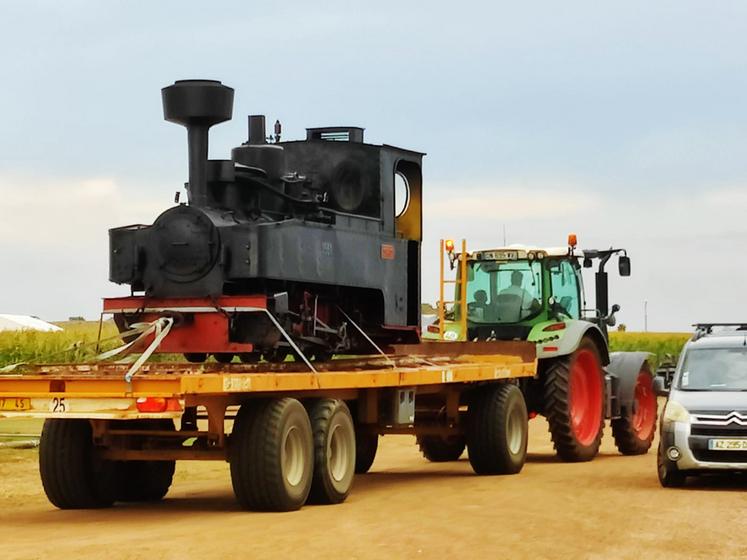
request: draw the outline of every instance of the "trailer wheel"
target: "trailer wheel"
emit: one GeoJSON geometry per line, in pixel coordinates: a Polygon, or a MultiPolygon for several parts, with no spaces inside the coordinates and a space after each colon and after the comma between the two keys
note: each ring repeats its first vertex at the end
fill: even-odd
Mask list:
{"type": "Polygon", "coordinates": [[[547,369],[544,387],[544,409],[553,442],[559,458],[569,462],[590,461],[598,453],[604,427],[604,377],[598,350],[593,341],[585,337],[571,356],[554,360],[547,369]]]}
{"type": "Polygon", "coordinates": [[[244,509],[271,511],[290,511],[299,509],[306,501],[311,487],[313,467],[313,443],[311,426],[307,412],[297,399],[283,398],[242,404],[236,418],[230,441],[229,459],[233,489],[239,503],[244,509]]]}
{"type": "Polygon", "coordinates": [[[476,474],[515,474],[521,470],[526,460],[528,432],[528,415],[526,405],[520,389],[512,384],[502,384],[495,386],[482,387],[469,405],[468,412],[467,445],[470,462],[476,474]]]}
{"type": "Polygon", "coordinates": [[[466,440],[464,436],[452,436],[445,438],[438,436],[417,436],[417,443],[422,454],[428,461],[435,462],[446,462],[458,460],[464,452],[466,445],[466,440]]]}
{"type": "Polygon", "coordinates": [[[50,502],[60,509],[87,509],[107,507],[112,505],[116,497],[120,480],[119,463],[96,458],[91,425],[88,420],[74,419],[47,419],[44,424],[40,440],[39,461],[41,478],[44,490],[50,502]]]}
{"type": "MultiPolygon", "coordinates": [[[[157,461],[120,461],[122,479],[117,501],[130,502],[153,502],[161,500],[167,493],[172,483],[175,470],[175,460],[157,461]]],[[[173,420],[137,420],[128,423],[128,428],[148,430],[175,431],[173,420]]]]}
{"type": "Polygon", "coordinates": [[[377,434],[366,433],[356,428],[355,433],[356,446],[355,469],[355,474],[364,474],[369,471],[375,459],[377,451],[379,435],[377,434]]]}
{"type": "Polygon", "coordinates": [[[657,454],[657,470],[658,478],[662,487],[669,488],[675,488],[684,486],[686,479],[686,475],[682,472],[678,470],[676,464],[666,457],[660,445],[657,454]]]}
{"type": "Polygon", "coordinates": [[[634,399],[633,406],[628,408],[622,417],[612,421],[612,433],[618,450],[625,455],[635,455],[647,453],[654,439],[657,413],[657,399],[653,387],[653,377],[648,365],[644,363],[637,377],[634,393],[634,399]]]}
{"type": "Polygon", "coordinates": [[[314,404],[310,411],[311,424],[314,436],[314,470],[309,501],[318,504],[330,504],[343,502],[351,490],[355,469],[356,449],[355,433],[352,416],[344,401],[337,399],[321,399],[314,404]]]}

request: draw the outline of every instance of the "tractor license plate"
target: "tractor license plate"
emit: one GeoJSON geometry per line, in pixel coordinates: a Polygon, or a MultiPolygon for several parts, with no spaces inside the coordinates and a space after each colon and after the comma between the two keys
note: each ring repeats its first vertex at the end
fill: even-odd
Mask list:
{"type": "Polygon", "coordinates": [[[747,450],[747,439],[710,439],[708,446],[710,450],[732,450],[734,451],[747,450]]]}
{"type": "Polygon", "coordinates": [[[0,410],[5,411],[25,411],[31,409],[31,400],[28,398],[0,398],[0,410]]]}

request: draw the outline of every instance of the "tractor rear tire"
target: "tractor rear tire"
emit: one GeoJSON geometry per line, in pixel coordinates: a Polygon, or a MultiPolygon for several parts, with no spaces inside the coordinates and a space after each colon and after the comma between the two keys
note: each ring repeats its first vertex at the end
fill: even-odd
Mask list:
{"type": "Polygon", "coordinates": [[[569,462],[591,461],[597,454],[601,443],[605,418],[604,409],[605,380],[598,348],[591,339],[584,337],[575,352],[568,357],[564,357],[553,360],[546,371],[544,387],[544,413],[547,419],[552,440],[558,456],[563,460],[569,462]]]}
{"type": "MultiPolygon", "coordinates": [[[[118,495],[116,501],[129,502],[155,502],[161,500],[167,493],[172,483],[175,470],[175,460],[157,461],[150,460],[148,461],[126,461],[120,462],[122,479],[118,495]]],[[[128,428],[134,429],[168,431],[175,431],[174,421],[170,420],[137,420],[126,423],[128,428]]]]}
{"type": "Polygon", "coordinates": [[[309,413],[314,437],[314,471],[309,499],[309,503],[324,504],[341,503],[346,499],[352,486],[355,470],[355,460],[356,456],[354,423],[349,410],[344,401],[337,399],[320,399],[312,407],[309,413]]]}
{"type": "Polygon", "coordinates": [[[435,462],[448,462],[458,460],[462,455],[466,446],[466,437],[459,435],[446,438],[438,436],[417,436],[417,443],[422,454],[428,461],[435,462]]]}
{"type": "Polygon", "coordinates": [[[40,440],[39,461],[41,478],[44,490],[50,502],[60,509],[88,509],[109,507],[114,503],[119,489],[120,481],[120,468],[117,462],[100,459],[96,456],[91,425],[88,420],[78,419],[47,419],[44,424],[40,440]]]}
{"type": "Polygon", "coordinates": [[[356,441],[355,474],[364,474],[369,471],[375,459],[377,451],[379,436],[378,434],[364,433],[356,427],[355,433],[356,441]]]}
{"type": "Polygon", "coordinates": [[[612,433],[618,450],[625,455],[638,455],[647,453],[652,444],[656,430],[657,408],[657,398],[653,388],[653,376],[647,363],[644,363],[637,377],[634,393],[634,402],[621,417],[612,421],[612,433]]]}
{"type": "Polygon", "coordinates": [[[306,501],[310,491],[313,473],[313,440],[310,420],[305,408],[298,400],[291,398],[283,398],[247,403],[241,406],[236,418],[230,440],[229,459],[232,483],[235,495],[239,503],[244,509],[267,511],[291,511],[300,509],[306,501]]]}
{"type": "Polygon", "coordinates": [[[467,444],[469,459],[475,473],[483,475],[496,474],[514,474],[520,472],[526,460],[528,433],[528,414],[522,391],[514,384],[499,384],[480,388],[468,408],[467,444]]]}

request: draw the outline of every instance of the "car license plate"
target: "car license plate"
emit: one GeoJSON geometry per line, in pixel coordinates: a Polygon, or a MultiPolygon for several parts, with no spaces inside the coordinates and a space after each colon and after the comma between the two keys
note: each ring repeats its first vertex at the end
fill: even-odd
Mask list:
{"type": "Polygon", "coordinates": [[[31,400],[28,398],[0,398],[0,411],[23,411],[31,409],[31,400]]]}
{"type": "Polygon", "coordinates": [[[747,450],[747,439],[709,439],[709,450],[732,450],[736,451],[743,450],[747,450]]]}

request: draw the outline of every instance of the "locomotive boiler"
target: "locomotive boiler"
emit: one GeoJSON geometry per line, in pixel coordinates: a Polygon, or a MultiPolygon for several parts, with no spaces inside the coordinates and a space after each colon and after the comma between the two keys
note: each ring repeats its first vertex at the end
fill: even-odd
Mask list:
{"type": "Polygon", "coordinates": [[[248,141],[233,149],[229,160],[208,160],[208,132],[211,126],[231,119],[234,90],[215,80],[184,80],[162,89],[164,119],[187,128],[189,176],[186,186],[188,200],[164,211],[152,225],[134,225],[110,229],[110,281],[130,286],[130,296],[104,300],[104,311],[112,313],[119,329],[126,332],[133,324],[168,315],[174,324],[158,351],[183,353],[189,361],[203,361],[211,354],[224,363],[239,355],[242,361],[283,360],[292,348],[318,360],[336,353],[372,353],[373,346],[418,341],[420,324],[420,248],[422,229],[422,153],[390,146],[366,144],[362,127],[308,128],[305,140],[281,141],[280,122],[276,122],[273,137],[266,134],[264,116],[249,116],[248,141]]]}

